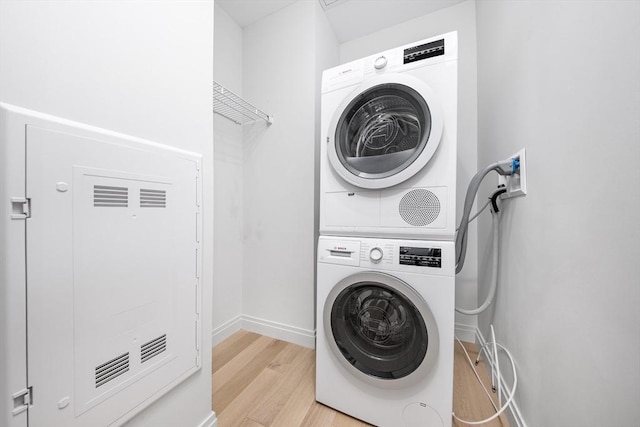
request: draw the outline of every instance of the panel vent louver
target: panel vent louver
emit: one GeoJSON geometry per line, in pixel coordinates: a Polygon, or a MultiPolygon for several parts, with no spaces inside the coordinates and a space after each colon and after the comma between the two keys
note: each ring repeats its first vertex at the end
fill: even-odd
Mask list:
{"type": "Polygon", "coordinates": [[[166,350],[166,334],[165,334],[142,345],[141,346],[141,362],[143,363],[166,350]]]}
{"type": "Polygon", "coordinates": [[[95,382],[96,388],[101,386],[110,381],[130,370],[129,369],[129,353],[127,352],[95,368],[95,382]]]}
{"type": "Polygon", "coordinates": [[[99,185],[94,185],[94,197],[93,199],[94,207],[128,207],[128,188],[124,187],[120,187],[99,185]]]}
{"type": "Polygon", "coordinates": [[[145,207],[166,208],[166,190],[140,189],[140,207],[145,207]]]}

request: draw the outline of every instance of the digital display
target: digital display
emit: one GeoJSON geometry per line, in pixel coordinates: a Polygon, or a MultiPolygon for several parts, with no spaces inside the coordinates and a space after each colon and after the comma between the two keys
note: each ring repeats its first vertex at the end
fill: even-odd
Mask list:
{"type": "Polygon", "coordinates": [[[399,263],[402,265],[408,265],[441,268],[442,264],[442,248],[431,248],[409,247],[401,246],[399,252],[399,263]]]}
{"type": "Polygon", "coordinates": [[[444,55],[445,53],[444,39],[443,39],[413,47],[404,50],[404,64],[405,64],[436,56],[444,55]]]}

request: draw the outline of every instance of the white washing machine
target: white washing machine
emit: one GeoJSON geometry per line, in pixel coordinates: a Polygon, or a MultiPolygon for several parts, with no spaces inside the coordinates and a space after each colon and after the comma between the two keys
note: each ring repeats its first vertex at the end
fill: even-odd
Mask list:
{"type": "Polygon", "coordinates": [[[454,243],[447,241],[426,241],[320,236],[318,252],[316,370],[316,401],[379,427],[451,427],[453,382],[454,318],[454,243]]]}
{"type": "Polygon", "coordinates": [[[452,32],[374,55],[327,70],[323,73],[321,123],[321,200],[320,233],[328,235],[376,236],[403,238],[424,238],[452,240],[455,232],[457,117],[457,32],[452,32]]]}

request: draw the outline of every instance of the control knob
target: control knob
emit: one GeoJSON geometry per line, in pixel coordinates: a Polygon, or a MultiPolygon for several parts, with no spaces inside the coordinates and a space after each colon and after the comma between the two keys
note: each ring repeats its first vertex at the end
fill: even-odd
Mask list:
{"type": "Polygon", "coordinates": [[[384,68],[387,64],[387,58],[384,56],[379,56],[374,62],[374,68],[378,70],[380,70],[384,68]]]}
{"type": "Polygon", "coordinates": [[[374,262],[379,262],[383,257],[383,252],[381,248],[377,247],[370,249],[370,259],[374,262]]]}

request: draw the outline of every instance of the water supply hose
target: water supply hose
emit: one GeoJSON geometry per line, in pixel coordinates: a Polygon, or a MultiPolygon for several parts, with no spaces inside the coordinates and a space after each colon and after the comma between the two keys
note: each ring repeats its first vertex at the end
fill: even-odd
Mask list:
{"type": "Polygon", "coordinates": [[[492,209],[491,211],[492,217],[492,223],[493,247],[490,290],[485,300],[482,305],[475,309],[466,309],[455,307],[456,312],[467,315],[476,315],[481,313],[487,309],[493,301],[496,294],[497,284],[499,253],[499,212],[492,209]]]}
{"type": "Polygon", "coordinates": [[[501,175],[511,175],[514,171],[515,166],[512,159],[507,159],[499,162],[493,163],[477,173],[470,182],[465,198],[463,213],[458,232],[456,236],[455,246],[456,260],[456,274],[460,272],[463,268],[466,255],[467,239],[467,235],[471,211],[473,204],[481,183],[485,176],[492,171],[496,171],[501,175]]]}

